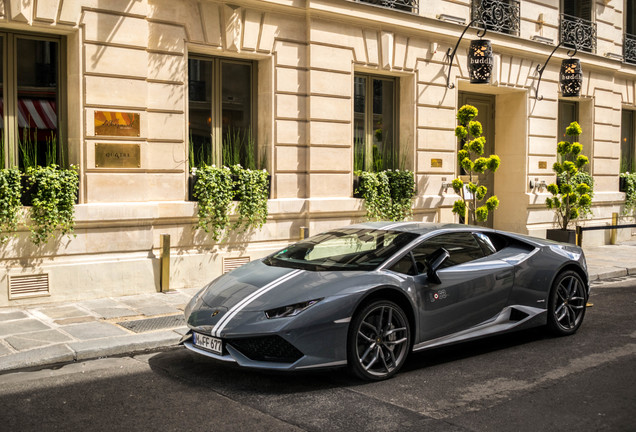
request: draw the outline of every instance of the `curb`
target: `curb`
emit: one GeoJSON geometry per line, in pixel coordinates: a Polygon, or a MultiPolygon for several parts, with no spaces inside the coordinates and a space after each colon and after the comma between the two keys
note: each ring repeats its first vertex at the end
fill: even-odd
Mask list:
{"type": "Polygon", "coordinates": [[[171,348],[176,348],[181,336],[177,331],[181,329],[156,332],[138,335],[129,335],[86,341],[74,342],[35,349],[6,356],[8,358],[0,360],[0,374],[57,365],[61,365],[75,362],[108,357],[133,355],[145,353],[171,348]]]}

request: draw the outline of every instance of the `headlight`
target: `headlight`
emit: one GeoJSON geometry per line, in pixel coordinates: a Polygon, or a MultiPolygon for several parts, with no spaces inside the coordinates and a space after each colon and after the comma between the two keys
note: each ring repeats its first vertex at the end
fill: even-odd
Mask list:
{"type": "Polygon", "coordinates": [[[322,298],[285,306],[265,311],[265,314],[268,319],[280,318],[285,317],[290,317],[298,315],[298,314],[322,300],[322,298]]]}

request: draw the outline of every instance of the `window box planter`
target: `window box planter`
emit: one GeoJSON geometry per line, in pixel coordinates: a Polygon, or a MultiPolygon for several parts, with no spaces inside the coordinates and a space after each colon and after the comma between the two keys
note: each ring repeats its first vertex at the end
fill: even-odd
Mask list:
{"type": "MultiPolygon", "coordinates": [[[[192,201],[194,202],[198,201],[194,196],[194,186],[197,182],[198,178],[197,174],[188,174],[188,201],[192,201]]],[[[272,199],[271,198],[271,174],[268,174],[267,178],[268,198],[272,199]]],[[[236,183],[238,179],[237,176],[232,176],[232,180],[236,183]]],[[[236,189],[234,193],[237,193],[236,189]]]]}
{"type": "Polygon", "coordinates": [[[21,175],[21,185],[22,189],[21,204],[30,207],[29,213],[30,221],[31,240],[37,245],[44,244],[57,236],[69,235],[73,234],[75,224],[74,211],[74,205],[78,203],[79,179],[77,169],[72,166],[68,169],[61,168],[56,165],[28,167],[25,173],[21,175]]]}
{"type": "MultiPolygon", "coordinates": [[[[22,206],[29,207],[33,205],[33,197],[37,192],[39,187],[37,183],[33,184],[29,181],[29,177],[26,173],[21,173],[21,195],[20,199],[22,206]]],[[[75,192],[75,199],[74,203],[79,205],[79,182],[75,192]]]]}

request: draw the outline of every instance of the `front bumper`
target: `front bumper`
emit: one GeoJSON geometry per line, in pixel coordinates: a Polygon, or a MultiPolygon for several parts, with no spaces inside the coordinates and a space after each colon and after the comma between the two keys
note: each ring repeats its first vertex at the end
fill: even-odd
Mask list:
{"type": "Polygon", "coordinates": [[[184,336],[180,342],[188,349],[198,354],[221,361],[237,363],[240,366],[249,368],[288,371],[315,368],[321,368],[343,366],[347,364],[346,359],[335,360],[336,359],[304,354],[294,346],[285,341],[289,347],[279,348],[279,350],[285,350],[284,355],[277,356],[259,354],[256,348],[251,349],[241,344],[241,341],[248,341],[265,338],[272,338],[278,336],[264,336],[252,338],[240,338],[223,341],[223,355],[216,354],[196,346],[193,341],[192,330],[184,336]]]}

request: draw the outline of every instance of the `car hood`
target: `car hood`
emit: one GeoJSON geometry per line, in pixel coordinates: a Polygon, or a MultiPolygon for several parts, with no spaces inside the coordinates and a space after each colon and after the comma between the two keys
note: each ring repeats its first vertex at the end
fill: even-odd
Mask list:
{"type": "Polygon", "coordinates": [[[187,319],[190,326],[213,326],[227,314],[239,310],[243,312],[262,311],[306,301],[357,292],[376,286],[387,284],[398,285],[396,276],[380,271],[369,272],[355,271],[324,271],[320,272],[269,266],[258,260],[249,263],[215,280],[197,295],[187,309],[190,314],[187,319]]]}
{"type": "Polygon", "coordinates": [[[268,266],[258,259],[230,273],[223,276],[208,286],[202,296],[203,302],[210,307],[221,307],[230,309],[242,303],[241,309],[245,311],[262,310],[330,296],[338,294],[347,289],[352,288],[353,280],[366,279],[370,272],[352,271],[324,271],[320,272],[294,269],[282,267],[268,266]]]}

